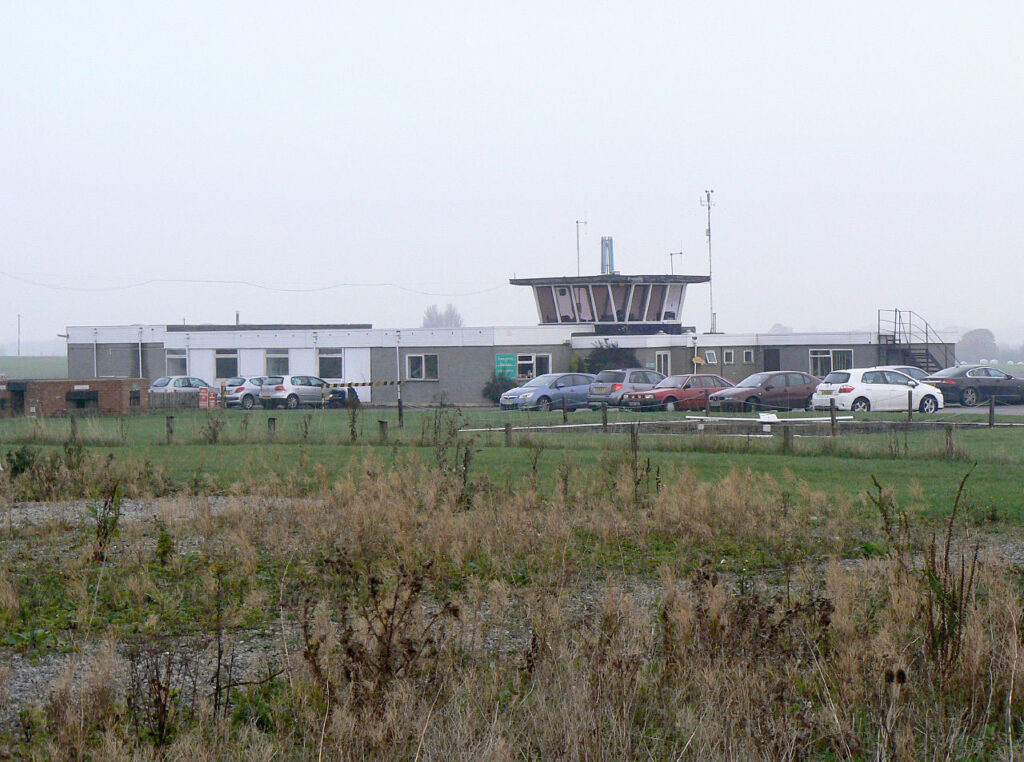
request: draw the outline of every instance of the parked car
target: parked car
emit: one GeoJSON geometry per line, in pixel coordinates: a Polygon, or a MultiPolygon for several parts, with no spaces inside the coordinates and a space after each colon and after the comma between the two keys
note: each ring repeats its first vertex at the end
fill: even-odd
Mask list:
{"type": "Polygon", "coordinates": [[[650,390],[629,392],[621,396],[621,405],[632,409],[651,410],[703,409],[709,394],[734,386],[731,382],[714,374],[686,374],[666,377],[650,390]]]}
{"type": "Polygon", "coordinates": [[[203,388],[207,388],[216,394],[217,390],[205,381],[197,377],[185,376],[167,376],[158,378],[151,383],[149,390],[149,394],[160,394],[169,393],[190,392],[203,388]]]}
{"type": "Polygon", "coordinates": [[[561,407],[563,399],[568,408],[572,410],[587,406],[587,398],[591,385],[595,378],[593,374],[579,373],[552,373],[535,377],[521,386],[510,390],[502,394],[499,400],[500,407],[505,410],[518,409],[535,409],[543,411],[561,407]]]}
{"type": "Polygon", "coordinates": [[[933,413],[943,407],[943,397],[939,389],[929,384],[918,381],[899,371],[876,368],[835,371],[827,375],[814,394],[811,405],[816,409],[830,409],[833,400],[837,409],[858,412],[873,410],[908,410],[908,391],[912,396],[912,407],[923,413],[933,413]]]}
{"type": "Polygon", "coordinates": [[[883,365],[881,366],[873,366],[873,369],[888,370],[894,370],[905,374],[918,381],[925,379],[930,374],[925,370],[915,366],[903,365],[883,365]]]}
{"type": "Polygon", "coordinates": [[[328,386],[327,382],[317,377],[297,375],[293,376],[274,376],[266,377],[260,388],[260,401],[264,408],[273,408],[283,406],[289,409],[296,409],[304,405],[318,407],[323,405],[328,386]]]}
{"type": "Polygon", "coordinates": [[[260,400],[260,387],[266,377],[234,377],[227,380],[224,386],[224,401],[226,407],[240,407],[247,410],[253,408],[260,400]]]}
{"type": "Polygon", "coordinates": [[[589,390],[587,401],[591,408],[599,408],[603,402],[610,407],[619,405],[624,394],[637,391],[645,391],[652,388],[666,377],[662,373],[638,368],[626,368],[600,371],[597,375],[589,390]]]}
{"type": "Polygon", "coordinates": [[[755,373],[749,376],[734,387],[713,393],[709,397],[709,405],[712,409],[729,410],[805,409],[810,407],[813,394],[821,380],[807,373],[796,371],[772,371],[755,373]]]}
{"type": "Polygon", "coordinates": [[[1024,378],[1012,376],[996,368],[983,365],[966,365],[947,368],[925,378],[924,382],[937,387],[941,392],[946,402],[957,402],[965,406],[974,406],[980,402],[994,397],[996,401],[1001,403],[1024,402],[1024,378]]]}

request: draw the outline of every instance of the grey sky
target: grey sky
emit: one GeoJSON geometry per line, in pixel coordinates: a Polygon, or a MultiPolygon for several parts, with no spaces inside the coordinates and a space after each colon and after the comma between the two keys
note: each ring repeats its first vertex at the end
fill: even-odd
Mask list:
{"type": "MultiPolygon", "coordinates": [[[[507,278],[575,273],[575,221],[586,212],[590,224],[582,240],[584,271],[597,271],[600,235],[614,235],[617,267],[627,273],[666,272],[671,250],[686,252],[676,271],[706,273],[702,190],[714,188],[715,303],[720,331],[767,330],[775,321],[811,331],[871,326],[879,307],[916,309],[936,325],[991,326],[999,339],[1024,338],[1024,319],[1016,318],[1024,275],[1020,127],[1024,122],[1024,4],[1017,2],[480,3],[0,2],[0,236],[0,338],[12,338],[20,311],[25,338],[49,339],[69,324],[152,322],[232,322],[237,308],[245,321],[371,322],[379,326],[417,326],[427,304],[453,302],[470,325],[533,323],[530,293],[507,285],[507,278]],[[97,288],[170,278],[241,279],[290,289],[345,283],[399,283],[293,294],[236,285],[157,284],[106,292],[55,291],[8,276],[60,286],[97,288]]],[[[683,320],[707,330],[707,287],[692,287],[683,320]]]]}

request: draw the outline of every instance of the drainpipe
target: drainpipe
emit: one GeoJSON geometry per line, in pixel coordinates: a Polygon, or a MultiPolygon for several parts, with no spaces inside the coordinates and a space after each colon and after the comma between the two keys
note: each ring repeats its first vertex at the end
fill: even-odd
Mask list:
{"type": "Polygon", "coordinates": [[[98,352],[97,344],[98,340],[97,331],[95,327],[93,330],[93,378],[98,378],[98,360],[97,356],[98,352]]]}
{"type": "Polygon", "coordinates": [[[138,355],[139,378],[144,378],[143,367],[143,329],[140,325],[139,330],[138,355]]]}

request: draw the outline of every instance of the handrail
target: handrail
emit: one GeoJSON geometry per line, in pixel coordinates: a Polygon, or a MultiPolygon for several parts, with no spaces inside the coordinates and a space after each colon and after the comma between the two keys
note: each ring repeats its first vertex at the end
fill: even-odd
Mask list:
{"type": "Polygon", "coordinates": [[[932,353],[932,345],[940,345],[942,349],[942,364],[947,366],[955,362],[955,356],[950,358],[949,344],[922,316],[911,310],[878,310],[878,336],[891,336],[893,344],[906,345],[923,345],[930,356],[939,361],[932,353]]]}

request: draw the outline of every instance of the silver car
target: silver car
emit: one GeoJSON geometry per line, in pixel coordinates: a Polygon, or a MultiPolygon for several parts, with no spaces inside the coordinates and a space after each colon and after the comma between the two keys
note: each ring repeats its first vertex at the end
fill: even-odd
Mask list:
{"type": "Polygon", "coordinates": [[[224,402],[226,407],[240,407],[247,410],[253,408],[260,400],[260,388],[266,377],[235,377],[227,380],[224,384],[224,402]]]}
{"type": "Polygon", "coordinates": [[[603,402],[611,407],[620,405],[622,396],[629,392],[649,390],[666,377],[655,371],[638,368],[602,370],[591,385],[587,399],[588,405],[593,408],[599,408],[603,402]]]}
{"type": "Polygon", "coordinates": [[[151,383],[149,391],[150,394],[156,394],[186,392],[192,392],[205,387],[216,393],[216,389],[206,382],[199,378],[187,376],[166,376],[158,378],[151,383]]]}
{"type": "Polygon", "coordinates": [[[295,376],[276,376],[266,377],[260,387],[260,401],[264,408],[273,408],[281,406],[291,409],[296,409],[304,405],[317,407],[322,406],[329,391],[329,386],[326,381],[317,377],[293,375],[295,376]]]}

